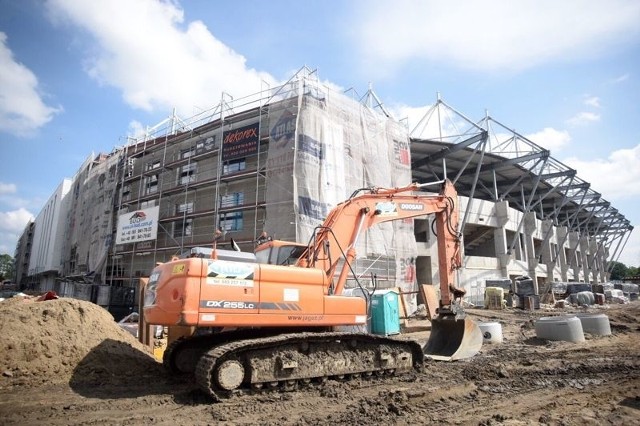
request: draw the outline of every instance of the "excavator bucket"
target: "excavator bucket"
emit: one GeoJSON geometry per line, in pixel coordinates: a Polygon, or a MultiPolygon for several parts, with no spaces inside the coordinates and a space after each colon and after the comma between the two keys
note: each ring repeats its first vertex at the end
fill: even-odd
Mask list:
{"type": "Polygon", "coordinates": [[[435,360],[446,361],[453,361],[472,357],[480,351],[483,341],[483,334],[476,322],[469,319],[458,319],[453,315],[440,316],[431,320],[431,331],[429,339],[423,349],[425,356],[435,360]]]}

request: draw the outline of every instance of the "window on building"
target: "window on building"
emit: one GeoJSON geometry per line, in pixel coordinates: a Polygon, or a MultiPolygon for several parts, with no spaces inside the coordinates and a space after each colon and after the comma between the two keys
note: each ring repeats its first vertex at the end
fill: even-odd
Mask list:
{"type": "Polygon", "coordinates": [[[194,203],[192,202],[186,202],[188,203],[176,204],[176,208],[175,211],[177,215],[181,214],[186,213],[188,214],[193,212],[194,210],[194,203]]]}
{"type": "Polygon", "coordinates": [[[158,174],[156,174],[145,177],[145,195],[156,193],[158,190],[158,174]]]}
{"type": "Polygon", "coordinates": [[[157,160],[153,161],[146,163],[146,171],[149,171],[154,170],[160,168],[160,164],[161,164],[160,160],[157,160]]]}
{"type": "Polygon", "coordinates": [[[142,202],[141,201],[140,208],[143,209],[154,207],[156,206],[156,200],[151,200],[142,202]]]}
{"type": "Polygon", "coordinates": [[[243,212],[231,212],[229,213],[225,213],[220,215],[219,220],[219,224],[220,228],[224,231],[238,231],[243,229],[243,212]]]}
{"type": "Polygon", "coordinates": [[[219,206],[222,208],[240,206],[244,204],[244,192],[234,192],[236,193],[226,194],[221,196],[219,206]]]}
{"type": "Polygon", "coordinates": [[[173,237],[175,238],[187,236],[191,236],[193,231],[193,218],[184,218],[173,222],[173,237]]]}
{"type": "Polygon", "coordinates": [[[216,135],[213,135],[208,137],[204,140],[199,140],[196,144],[196,152],[199,153],[206,151],[212,150],[214,147],[216,143],[216,135]]]}
{"type": "Polygon", "coordinates": [[[133,176],[135,163],[136,158],[131,157],[133,158],[127,158],[126,177],[130,177],[133,176]]]}
{"type": "Polygon", "coordinates": [[[182,166],[178,170],[178,175],[179,183],[182,184],[190,183],[195,181],[196,176],[197,162],[192,162],[182,166]]]}
{"type": "Polygon", "coordinates": [[[74,245],[71,249],[70,257],[69,262],[69,272],[71,273],[75,272],[77,261],[77,247],[75,246],[74,245]]]}
{"type": "Polygon", "coordinates": [[[191,149],[183,150],[180,153],[180,159],[186,159],[191,157],[195,155],[195,149],[193,148],[189,148],[191,149]]]}
{"type": "Polygon", "coordinates": [[[233,160],[223,164],[223,174],[229,174],[244,170],[246,169],[246,163],[245,159],[239,159],[237,160],[233,160]]]}
{"type": "Polygon", "coordinates": [[[122,193],[122,201],[129,201],[131,196],[131,188],[129,184],[127,184],[123,186],[122,193]]]}

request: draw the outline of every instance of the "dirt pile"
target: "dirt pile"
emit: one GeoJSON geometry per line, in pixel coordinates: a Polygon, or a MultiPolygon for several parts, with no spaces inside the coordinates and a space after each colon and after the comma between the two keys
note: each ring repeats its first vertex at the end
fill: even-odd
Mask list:
{"type": "Polygon", "coordinates": [[[90,302],[66,298],[44,301],[29,297],[16,297],[0,302],[0,383],[2,387],[24,386],[28,387],[61,382],[71,383],[90,382],[102,384],[117,376],[130,375],[135,376],[135,372],[158,368],[157,363],[148,350],[131,335],[118,326],[111,315],[105,309],[90,302]]]}

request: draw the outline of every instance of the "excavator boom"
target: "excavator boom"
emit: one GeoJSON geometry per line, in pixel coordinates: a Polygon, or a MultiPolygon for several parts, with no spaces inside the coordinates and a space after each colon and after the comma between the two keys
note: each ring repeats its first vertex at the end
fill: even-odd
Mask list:
{"type": "Polygon", "coordinates": [[[331,282],[330,293],[341,294],[349,272],[349,264],[356,258],[355,246],[361,234],[366,230],[380,223],[434,214],[437,236],[440,298],[439,315],[432,320],[432,328],[430,339],[425,347],[425,354],[433,359],[444,360],[452,360],[468,358],[476,354],[480,349],[483,341],[481,331],[475,322],[465,319],[460,307],[453,307],[452,302],[451,291],[456,288],[455,271],[461,266],[460,239],[458,233],[458,224],[457,193],[452,183],[446,179],[439,194],[427,194],[418,192],[424,185],[414,183],[405,187],[395,188],[370,188],[359,191],[365,193],[353,196],[332,210],[322,225],[318,227],[311,244],[297,262],[297,266],[318,268],[325,271],[328,282],[331,282]],[[337,279],[332,282],[339,259],[344,252],[346,259],[337,279]]]}

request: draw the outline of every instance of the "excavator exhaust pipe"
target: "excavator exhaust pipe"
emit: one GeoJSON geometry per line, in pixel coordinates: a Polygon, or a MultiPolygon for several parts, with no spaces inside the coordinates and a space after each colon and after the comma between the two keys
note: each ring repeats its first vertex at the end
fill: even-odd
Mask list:
{"type": "Polygon", "coordinates": [[[429,339],[423,349],[425,356],[432,359],[442,361],[452,361],[470,358],[477,354],[481,349],[483,341],[483,334],[477,323],[473,320],[460,318],[456,319],[455,315],[446,315],[431,319],[431,331],[429,339]]]}

